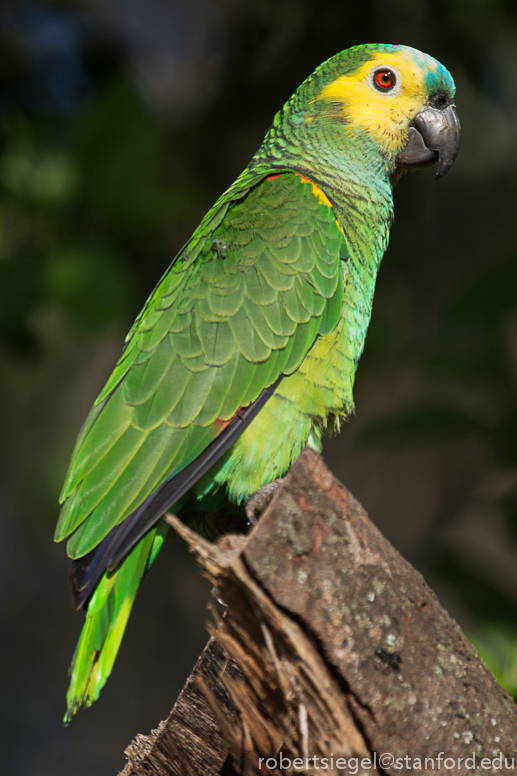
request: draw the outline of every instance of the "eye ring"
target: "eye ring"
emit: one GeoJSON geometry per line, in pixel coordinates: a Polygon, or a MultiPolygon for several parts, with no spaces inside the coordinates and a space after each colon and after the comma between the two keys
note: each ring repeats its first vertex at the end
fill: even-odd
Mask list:
{"type": "Polygon", "coordinates": [[[397,84],[397,77],[394,72],[394,71],[389,68],[384,67],[377,70],[373,73],[373,84],[376,89],[381,92],[384,93],[391,91],[397,84]]]}

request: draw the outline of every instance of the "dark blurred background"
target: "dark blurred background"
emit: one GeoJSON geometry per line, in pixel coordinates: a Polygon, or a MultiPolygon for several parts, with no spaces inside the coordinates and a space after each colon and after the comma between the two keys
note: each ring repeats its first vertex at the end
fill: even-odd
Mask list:
{"type": "Polygon", "coordinates": [[[435,56],[450,69],[458,85],[457,105],[463,128],[462,150],[452,171],[437,184],[430,169],[406,177],[396,191],[396,221],[377,285],[373,317],[356,384],[357,413],[325,447],[325,459],[392,542],[423,574],[510,693],[517,694],[517,69],[517,9],[514,0],[176,0],[14,0],[0,4],[0,660],[2,763],[16,776],[111,776],[124,766],[123,749],[137,732],[149,732],[167,713],[205,641],[207,586],[178,539],[167,546],[140,592],[115,670],[99,701],[63,729],[67,671],[83,618],[70,608],[65,547],[52,544],[59,492],[77,432],[118,356],[127,329],[159,277],[209,207],[250,160],[277,109],[322,60],[353,44],[376,41],[409,44],[435,56]]]}

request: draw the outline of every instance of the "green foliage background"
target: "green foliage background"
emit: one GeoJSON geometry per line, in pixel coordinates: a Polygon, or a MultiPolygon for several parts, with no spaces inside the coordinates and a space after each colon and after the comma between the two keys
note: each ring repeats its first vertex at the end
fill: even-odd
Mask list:
{"type": "Polygon", "coordinates": [[[357,414],[325,448],[327,461],[402,553],[422,572],[510,692],[517,693],[517,9],[511,0],[365,0],[262,0],[253,4],[231,0],[120,1],[6,2],[0,10],[0,456],[0,663],[2,696],[0,727],[7,770],[19,774],[112,774],[123,766],[123,749],[137,732],[148,732],[166,713],[203,645],[206,587],[178,541],[172,543],[142,589],[116,669],[98,704],[61,729],[68,666],[81,623],[68,604],[65,549],[51,544],[59,491],[77,432],[118,356],[125,333],[163,271],[208,208],[249,161],[277,109],[314,67],[341,48],[374,40],[412,45],[437,57],[451,70],[458,84],[457,106],[463,129],[462,149],[452,172],[436,184],[431,170],[408,176],[396,190],[396,221],[379,279],[372,322],[356,388],[357,414]]]}

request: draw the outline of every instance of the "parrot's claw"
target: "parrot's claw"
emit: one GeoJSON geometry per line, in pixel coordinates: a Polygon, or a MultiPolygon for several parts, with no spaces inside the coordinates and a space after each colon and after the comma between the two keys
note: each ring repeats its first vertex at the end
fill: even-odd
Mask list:
{"type": "Polygon", "coordinates": [[[222,608],[222,611],[226,611],[227,605],[223,599],[219,590],[217,586],[213,586],[210,592],[210,596],[216,603],[216,604],[222,608]]]}
{"type": "Polygon", "coordinates": [[[246,517],[251,525],[256,525],[260,516],[270,504],[277,491],[283,482],[283,478],[279,478],[266,484],[258,491],[251,494],[247,501],[245,508],[246,517]]]}

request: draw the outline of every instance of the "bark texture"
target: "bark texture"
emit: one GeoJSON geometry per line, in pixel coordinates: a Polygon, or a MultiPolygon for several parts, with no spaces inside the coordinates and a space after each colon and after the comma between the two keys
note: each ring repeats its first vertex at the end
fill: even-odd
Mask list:
{"type": "Polygon", "coordinates": [[[130,745],[124,776],[199,774],[210,776],[294,772],[338,774],[345,773],[512,773],[517,766],[517,706],[495,680],[422,578],[383,537],[351,494],[337,481],[315,453],[305,449],[249,537],[229,536],[212,546],[173,517],[168,520],[196,554],[203,571],[217,587],[228,608],[224,617],[215,611],[212,637],[167,720],[149,736],[140,736],[130,745]]]}

